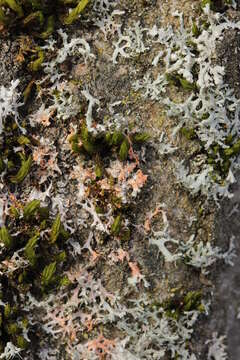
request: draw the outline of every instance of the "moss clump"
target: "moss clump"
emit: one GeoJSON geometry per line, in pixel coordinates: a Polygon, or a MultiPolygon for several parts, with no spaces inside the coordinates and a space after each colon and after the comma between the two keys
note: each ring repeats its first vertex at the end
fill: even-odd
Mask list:
{"type": "MultiPolygon", "coordinates": [[[[144,143],[148,141],[150,137],[148,134],[133,131],[127,134],[122,131],[118,130],[109,131],[95,134],[89,132],[84,121],[80,126],[79,130],[68,139],[75,154],[83,154],[89,162],[90,166],[89,171],[90,176],[86,185],[88,197],[94,205],[96,213],[101,214],[107,214],[111,208],[114,219],[112,225],[107,229],[108,235],[103,234],[105,237],[101,243],[107,240],[118,238],[122,242],[130,241],[131,231],[129,227],[125,225],[126,214],[129,210],[128,202],[124,199],[123,201],[119,192],[119,179],[113,178],[107,169],[111,161],[117,159],[124,163],[121,169],[128,168],[129,164],[125,161],[133,162],[132,172],[138,165],[138,157],[134,153],[135,150],[140,150],[144,143]]],[[[131,195],[131,189],[129,189],[129,195],[126,190],[126,197],[131,195]]],[[[86,160],[85,164],[89,163],[86,160]]]]}
{"type": "Polygon", "coordinates": [[[19,325],[26,317],[22,308],[16,305],[14,302],[18,303],[18,299],[23,299],[27,291],[36,297],[41,298],[48,292],[58,288],[69,284],[65,276],[61,275],[62,270],[66,259],[65,244],[66,240],[69,236],[62,223],[59,215],[53,220],[50,219],[48,212],[41,204],[39,200],[34,200],[29,203],[25,204],[18,203],[18,208],[12,207],[10,212],[6,219],[6,225],[0,229],[0,239],[4,246],[1,255],[0,261],[12,264],[13,270],[6,269],[6,274],[1,268],[1,277],[2,289],[1,302],[7,304],[0,308],[1,322],[0,341],[3,345],[10,341],[20,348],[25,349],[28,344],[22,334],[23,330],[28,325],[19,325]],[[16,251],[19,255],[16,258],[16,251]]]}
{"type": "Polygon", "coordinates": [[[113,154],[117,154],[117,155],[121,161],[127,160],[131,142],[135,146],[141,145],[140,146],[149,140],[150,136],[145,133],[131,133],[127,136],[122,132],[118,130],[110,132],[101,133],[94,135],[88,131],[87,127],[84,122],[81,126],[80,131],[71,136],[69,140],[73,152],[79,154],[83,154],[88,155],[92,157],[97,156],[99,160],[106,155],[113,154]]]}
{"type": "Polygon", "coordinates": [[[16,210],[18,216],[8,216],[6,226],[0,229],[0,238],[3,243],[6,250],[4,253],[4,257],[11,258],[15,251],[21,251],[23,255],[29,262],[29,266],[25,267],[24,272],[21,269],[17,279],[21,279],[20,283],[28,282],[30,281],[29,285],[38,292],[41,290],[40,279],[40,275],[44,268],[56,260],[59,265],[59,260],[64,261],[65,257],[63,254],[64,244],[69,235],[61,222],[60,215],[57,215],[56,219],[52,222],[49,217],[48,213],[41,205],[39,200],[34,200],[16,210]],[[49,235],[48,239],[42,240],[42,237],[46,230],[49,235]],[[25,276],[20,276],[22,274],[25,276]]]}
{"type": "Polygon", "coordinates": [[[225,139],[226,148],[222,148],[219,144],[211,146],[208,152],[208,163],[213,166],[213,168],[216,173],[220,178],[225,179],[228,174],[231,164],[231,158],[238,156],[240,153],[240,140],[235,141],[231,135],[225,139]]]}
{"type": "Polygon", "coordinates": [[[53,33],[56,21],[59,20],[67,25],[71,24],[78,19],[90,2],[90,0],[58,0],[54,1],[50,0],[0,0],[0,23],[9,30],[17,31],[21,30],[26,31],[30,30],[35,37],[39,37],[45,39],[53,33]]]}
{"type": "Polygon", "coordinates": [[[203,312],[205,311],[204,305],[202,303],[202,292],[200,291],[189,291],[186,295],[176,294],[171,298],[165,301],[164,303],[158,304],[158,308],[159,307],[163,308],[164,312],[165,315],[174,319],[177,320],[184,314],[184,312],[196,311],[203,312]]]}
{"type": "Polygon", "coordinates": [[[180,131],[183,136],[185,136],[188,140],[192,140],[197,138],[195,130],[192,128],[182,127],[180,131]]]}
{"type": "MultiPolygon", "coordinates": [[[[5,346],[8,341],[10,341],[16,346],[22,349],[26,349],[29,344],[24,337],[24,332],[28,330],[28,324],[26,324],[25,317],[26,316],[23,311],[22,312],[14,298],[15,297],[11,297],[11,302],[6,303],[5,305],[0,307],[0,320],[1,318],[0,325],[0,353],[3,351],[5,346]]],[[[9,287],[8,291],[9,293],[15,289],[9,287]]]]}
{"type": "Polygon", "coordinates": [[[12,117],[8,117],[6,122],[5,122],[2,134],[2,140],[0,146],[0,171],[2,174],[2,178],[6,185],[13,184],[17,185],[24,181],[24,180],[31,171],[32,163],[32,141],[30,137],[23,135],[24,127],[24,123],[21,125],[23,129],[20,129],[18,124],[14,120],[12,117]],[[16,148],[18,150],[16,153],[16,148]]]}
{"type": "Polygon", "coordinates": [[[187,91],[197,91],[197,87],[196,83],[192,83],[187,80],[183,77],[176,73],[166,73],[165,77],[169,84],[183,89],[187,91]]]}

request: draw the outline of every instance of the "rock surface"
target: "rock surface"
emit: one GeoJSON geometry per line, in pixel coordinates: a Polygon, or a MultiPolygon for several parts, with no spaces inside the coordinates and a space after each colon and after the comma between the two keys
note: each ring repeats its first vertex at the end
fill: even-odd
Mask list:
{"type": "MultiPolygon", "coordinates": [[[[77,229],[73,237],[85,249],[78,260],[94,277],[100,279],[107,291],[120,294],[123,299],[139,296],[145,291],[144,281],[140,281],[138,292],[134,288],[128,293],[126,289],[131,273],[128,264],[136,264],[140,267],[142,276],[149,284],[148,294],[155,303],[163,303],[176,295],[180,298],[189,292],[201,290],[206,302],[213,294],[209,317],[201,315],[191,342],[190,348],[196,355],[198,360],[206,360],[208,352],[207,342],[214,332],[227,337],[229,360],[238,360],[240,356],[239,336],[240,332],[240,264],[237,258],[233,267],[228,267],[222,264],[214,265],[209,278],[183,263],[166,262],[156,246],[149,246],[149,241],[152,231],[161,231],[164,227],[164,215],[169,223],[169,233],[172,238],[186,243],[190,236],[194,233],[197,242],[213,242],[227,252],[230,237],[234,236],[237,256],[240,254],[240,223],[238,219],[240,204],[240,174],[237,183],[233,187],[234,196],[231,200],[223,201],[220,209],[216,209],[216,205],[201,196],[191,196],[176,178],[174,164],[183,161],[191,166],[201,149],[197,141],[190,141],[181,135],[177,136],[174,145],[179,149],[171,155],[160,155],[158,149],[158,138],[163,131],[168,141],[176,120],[166,115],[162,105],[148,98],[141,97],[137,91],[133,91],[132,84],[139,79],[143,79],[158,50],[153,47],[140,56],[136,56],[128,60],[120,58],[116,65],[111,61],[112,49],[104,35],[86,22],[83,26],[73,25],[68,32],[70,37],[85,35],[96,58],[86,62],[80,57],[74,56],[60,66],[66,78],[71,80],[71,89],[76,97],[81,99],[82,118],[87,111],[87,104],[79,89],[87,88],[94,97],[101,100],[101,107],[98,112],[93,110],[94,119],[107,120],[110,115],[108,105],[113,104],[120,121],[125,121],[125,129],[137,127],[151,135],[151,140],[142,151],[138,149],[137,154],[141,161],[141,169],[147,178],[147,183],[138,197],[134,197],[126,212],[132,231],[132,237],[126,243],[118,237],[103,236],[96,232],[89,248],[86,247],[89,229],[92,229],[92,217],[78,205],[79,180],[86,169],[91,169],[90,179],[94,172],[94,161],[90,159],[86,163],[70,153],[67,141],[70,132],[78,126],[79,120],[78,116],[73,116],[72,122],[59,120],[50,121],[50,126],[34,128],[33,134],[38,141],[42,137],[45,142],[42,147],[36,148],[35,157],[47,148],[45,171],[34,165],[36,170],[17,193],[19,200],[24,201],[28,198],[32,187],[40,192],[46,189],[51,180],[54,213],[60,205],[66,213],[66,223],[71,227],[77,229]],[[121,247],[128,255],[132,261],[114,261],[109,257],[121,247]],[[38,184],[42,177],[46,176],[47,181],[38,184]],[[80,164],[84,166],[77,172],[75,168],[80,164]],[[91,256],[96,256],[93,262],[88,252],[90,248],[91,256]],[[46,163],[53,154],[53,162],[46,163]]],[[[137,21],[150,28],[155,24],[178,26],[180,21],[172,14],[177,11],[184,12],[184,24],[190,27],[192,17],[197,17],[199,12],[199,1],[184,0],[131,1],[121,0],[118,8],[126,10],[123,24],[126,28],[137,21]]],[[[31,79],[29,73],[16,58],[19,53],[19,39],[12,40],[0,39],[0,73],[3,85],[7,86],[13,79],[20,78],[22,90],[31,79]]],[[[223,45],[219,44],[217,62],[226,67],[226,80],[235,91],[236,96],[240,97],[240,87],[239,52],[240,38],[238,32],[230,30],[226,35],[223,45]]],[[[93,327],[93,332],[82,332],[80,338],[82,342],[98,335],[102,330],[106,336],[121,337],[121,331],[113,329],[109,324],[93,327]]],[[[183,101],[187,96],[184,90],[171,85],[167,90],[167,94],[177,102],[183,101]]],[[[34,112],[45,97],[44,90],[37,98],[30,99],[30,112],[34,112]]],[[[75,259],[71,258],[70,269],[80,264],[75,259]]],[[[231,9],[229,15],[236,19],[240,15],[231,9]]],[[[114,32],[109,36],[112,43],[116,41],[114,32]]],[[[111,161],[105,159],[106,168],[112,166],[111,161]]],[[[62,359],[70,359],[63,351],[62,359]]],[[[161,73],[161,64],[155,69],[161,73]]],[[[169,249],[174,252],[175,247],[170,245],[169,249]]],[[[165,358],[170,359],[169,352],[165,358]]]]}

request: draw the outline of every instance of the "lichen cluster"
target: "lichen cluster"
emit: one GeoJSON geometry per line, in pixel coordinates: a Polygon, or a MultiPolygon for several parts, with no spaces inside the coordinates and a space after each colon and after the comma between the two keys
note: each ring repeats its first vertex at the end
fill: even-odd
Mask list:
{"type": "MultiPolygon", "coordinates": [[[[25,359],[103,360],[172,359],[196,360],[192,338],[197,320],[208,314],[210,298],[208,275],[217,261],[232,265],[235,255],[234,238],[226,252],[213,243],[209,229],[212,223],[210,202],[228,196],[240,150],[237,120],[239,102],[224,82],[224,69],[215,63],[215,44],[227,29],[239,29],[240,25],[215,11],[228,9],[235,2],[203,1],[197,5],[198,18],[186,25],[183,14],[176,11],[173,15],[174,26],[161,27],[157,18],[149,19],[155,12],[155,2],[131,2],[107,0],[0,1],[0,20],[5,30],[22,36],[16,39],[19,46],[16,58],[23,66],[29,80],[15,80],[0,89],[0,170],[1,182],[0,221],[1,260],[0,269],[1,284],[0,305],[0,360],[21,356],[25,359]],[[81,15],[86,11],[91,27],[82,27],[81,15]],[[72,24],[80,16],[70,33],[63,26],[72,24]],[[183,279],[176,282],[171,275],[176,271],[183,279]],[[161,110],[164,114],[164,122],[159,120],[161,110]],[[135,7],[141,18],[136,20],[135,7]],[[181,217],[186,210],[184,224],[181,217]],[[142,14],[137,10],[143,6],[142,14]],[[158,191],[154,192],[155,181],[158,191]]],[[[225,348],[215,335],[215,341],[224,357],[225,348]]],[[[210,354],[214,345],[211,341],[210,354]]]]}

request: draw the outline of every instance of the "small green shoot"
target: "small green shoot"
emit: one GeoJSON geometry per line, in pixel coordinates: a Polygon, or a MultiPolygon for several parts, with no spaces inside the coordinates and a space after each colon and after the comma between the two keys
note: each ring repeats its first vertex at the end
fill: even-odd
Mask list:
{"type": "Polygon", "coordinates": [[[59,213],[54,221],[51,229],[50,240],[51,243],[55,243],[57,240],[61,230],[61,218],[59,213]]]}
{"type": "Polygon", "coordinates": [[[56,261],[55,261],[46,266],[45,267],[41,275],[41,283],[44,289],[45,288],[49,286],[49,285],[55,281],[55,275],[54,277],[56,270],[56,261]]]}
{"type": "Polygon", "coordinates": [[[28,174],[30,170],[32,163],[32,156],[30,155],[27,160],[22,159],[21,167],[20,168],[18,172],[15,176],[10,177],[10,181],[15,184],[21,183],[25,178],[28,174]]]}
{"type": "Polygon", "coordinates": [[[14,244],[13,239],[9,233],[8,229],[5,226],[0,229],[0,240],[4,245],[6,248],[10,249],[12,248],[14,244]]]}

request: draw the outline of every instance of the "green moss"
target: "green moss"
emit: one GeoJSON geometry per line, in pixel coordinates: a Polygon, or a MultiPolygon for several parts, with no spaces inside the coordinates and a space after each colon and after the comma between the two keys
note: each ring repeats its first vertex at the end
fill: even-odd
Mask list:
{"type": "Polygon", "coordinates": [[[8,21],[9,23],[9,19],[5,14],[5,13],[1,7],[0,8],[0,24],[5,25],[7,25],[8,21]]]}
{"type": "Polygon", "coordinates": [[[44,289],[50,285],[55,281],[56,265],[57,264],[56,261],[55,261],[46,266],[45,267],[41,275],[41,283],[44,289]]]}
{"type": "Polygon", "coordinates": [[[3,172],[5,167],[2,157],[0,157],[0,174],[3,172]]]}
{"type": "Polygon", "coordinates": [[[59,285],[60,289],[61,287],[65,287],[71,284],[71,282],[67,276],[63,276],[59,281],[59,285]]]}
{"type": "MultiPolygon", "coordinates": [[[[238,141],[234,143],[231,147],[224,149],[224,154],[226,157],[230,157],[238,155],[240,152],[240,140],[238,140],[238,141]]],[[[229,141],[228,142],[229,144],[229,141]]]]}
{"type": "Polygon", "coordinates": [[[166,73],[165,78],[166,76],[166,79],[170,85],[175,85],[173,86],[181,87],[185,90],[190,91],[196,91],[197,89],[197,87],[195,83],[192,83],[187,80],[183,77],[176,73],[166,73]]]}
{"type": "Polygon", "coordinates": [[[208,5],[209,5],[211,10],[214,10],[215,9],[214,5],[214,1],[212,0],[202,0],[201,3],[201,7],[203,8],[207,6],[208,5]]]}
{"type": "Polygon", "coordinates": [[[6,248],[10,249],[14,246],[14,242],[12,237],[9,233],[8,229],[5,226],[0,229],[0,240],[4,245],[6,248]]]}
{"type": "Polygon", "coordinates": [[[17,348],[18,347],[22,349],[26,349],[28,345],[28,343],[24,337],[22,336],[17,336],[16,341],[17,348]]]}
{"type": "Polygon", "coordinates": [[[84,124],[83,124],[81,129],[81,133],[80,137],[81,139],[82,145],[85,151],[90,155],[97,153],[98,149],[97,143],[96,139],[94,139],[93,135],[89,133],[89,132],[86,125],[84,124]]]}
{"type": "Polygon", "coordinates": [[[122,132],[118,131],[114,131],[112,134],[110,142],[109,141],[110,145],[112,145],[119,146],[123,141],[125,137],[122,132]]]}
{"type": "Polygon", "coordinates": [[[205,308],[201,301],[202,301],[202,292],[200,291],[189,291],[184,297],[180,294],[176,294],[172,297],[164,302],[160,304],[157,304],[157,306],[164,309],[164,314],[169,317],[178,320],[185,312],[189,312],[195,310],[202,312],[204,312],[205,308]]]}
{"type": "Polygon", "coordinates": [[[199,310],[199,308],[202,304],[201,305],[202,296],[202,292],[200,291],[189,291],[185,297],[184,296],[183,303],[183,310],[186,311],[199,310]]]}
{"type": "Polygon", "coordinates": [[[49,219],[49,208],[45,207],[39,207],[38,212],[39,220],[41,221],[41,225],[39,226],[42,226],[42,222],[47,221],[45,220],[49,219]]]}
{"type": "Polygon", "coordinates": [[[27,0],[26,3],[34,10],[39,10],[43,9],[43,1],[41,0],[27,0]]]}
{"type": "Polygon", "coordinates": [[[89,4],[90,0],[80,0],[78,4],[70,13],[64,20],[64,23],[67,25],[71,24],[78,19],[79,15],[83,12],[87,5],[89,4]]]}
{"type": "Polygon", "coordinates": [[[37,211],[39,210],[40,206],[40,201],[38,200],[33,200],[24,207],[23,211],[23,215],[24,217],[27,221],[34,216],[37,211]]]}
{"type": "Polygon", "coordinates": [[[24,101],[24,103],[25,105],[28,100],[32,92],[33,87],[35,83],[35,81],[33,80],[31,80],[25,89],[23,93],[24,101]]]}
{"type": "MultiPolygon", "coordinates": [[[[57,239],[66,240],[70,236],[64,228],[60,221],[60,217],[58,214],[51,227],[51,222],[48,217],[48,212],[41,214],[41,211],[46,209],[42,207],[41,208],[39,200],[34,200],[24,206],[18,212],[18,216],[7,217],[6,222],[11,225],[10,230],[5,227],[1,228],[0,233],[0,237],[5,246],[8,251],[6,255],[13,256],[14,245],[16,245],[18,249],[23,249],[25,258],[29,260],[29,266],[24,269],[21,273],[16,273],[16,277],[11,279],[10,284],[20,284],[25,286],[30,282],[35,289],[39,289],[40,282],[38,283],[37,279],[41,278],[41,271],[43,275],[43,282],[45,283],[44,277],[48,275],[46,268],[50,261],[53,260],[59,264],[63,262],[66,258],[66,252],[62,249],[63,243],[59,244],[55,244],[57,239]],[[49,241],[42,241],[41,235],[43,221],[44,223],[44,230],[48,228],[49,237],[49,241]],[[13,240],[11,233],[12,232],[16,233],[13,240]],[[54,246],[54,253],[50,248],[54,246]],[[43,217],[47,217],[48,219],[42,220],[43,217]]],[[[22,291],[20,288],[18,291],[22,291]]]]}
{"type": "Polygon", "coordinates": [[[53,33],[55,25],[55,19],[54,15],[52,15],[48,17],[46,27],[42,33],[41,32],[40,36],[42,39],[46,39],[53,33]]]}
{"type": "Polygon", "coordinates": [[[114,219],[114,221],[111,227],[111,233],[116,236],[119,235],[121,229],[122,223],[122,217],[123,216],[119,215],[114,219]]]}
{"type": "Polygon", "coordinates": [[[193,22],[192,29],[192,33],[194,37],[198,37],[199,36],[201,32],[199,28],[196,23],[197,22],[193,22]]]}
{"type": "Polygon", "coordinates": [[[121,241],[124,242],[128,242],[130,240],[131,236],[131,230],[128,228],[126,228],[122,230],[120,234],[121,241]]]}
{"type": "Polygon", "coordinates": [[[91,0],[58,0],[54,1],[50,0],[0,0],[0,9],[0,22],[10,30],[14,29],[16,31],[31,31],[32,36],[45,39],[53,33],[55,25],[55,19],[63,21],[66,24],[70,24],[75,21],[84,10],[90,1],[91,0]],[[69,10],[74,7],[70,13],[69,10]]]}
{"type": "Polygon", "coordinates": [[[95,174],[97,179],[100,179],[103,175],[103,169],[101,165],[97,164],[95,168],[95,174]]]}
{"type": "Polygon", "coordinates": [[[30,139],[27,137],[23,135],[22,135],[17,138],[17,142],[21,145],[27,145],[31,143],[30,139]]]}
{"type": "Polygon", "coordinates": [[[207,5],[210,5],[210,9],[214,11],[222,11],[227,9],[227,6],[234,4],[232,0],[202,0],[201,5],[202,9],[203,8],[207,5]]]}
{"type": "Polygon", "coordinates": [[[4,307],[4,316],[7,320],[10,316],[11,314],[11,308],[10,304],[6,304],[4,307]]]}
{"type": "Polygon", "coordinates": [[[38,53],[38,58],[34,61],[29,64],[29,68],[34,72],[35,72],[39,71],[41,67],[44,60],[44,54],[43,50],[39,50],[38,53]]]}
{"type": "Polygon", "coordinates": [[[13,117],[9,117],[4,128],[2,135],[2,140],[0,146],[1,159],[0,164],[1,169],[0,170],[4,171],[3,180],[5,185],[9,186],[9,182],[14,184],[18,184],[22,182],[28,174],[30,172],[32,161],[31,151],[32,139],[30,136],[23,135],[22,131],[20,130],[13,117]],[[19,144],[21,147],[23,152],[16,152],[16,148],[19,148],[19,144]]]}
{"type": "Polygon", "coordinates": [[[42,11],[39,10],[30,14],[23,20],[23,24],[24,26],[28,26],[37,21],[41,27],[44,23],[44,16],[42,11]]]}
{"type": "Polygon", "coordinates": [[[35,249],[37,245],[37,243],[40,237],[40,234],[38,233],[30,239],[29,240],[26,245],[24,251],[25,256],[29,261],[32,266],[35,266],[37,259],[35,249]]]}
{"type": "Polygon", "coordinates": [[[195,91],[197,90],[196,84],[194,83],[192,83],[181,77],[179,77],[179,80],[181,85],[184,90],[195,91]]]}
{"type": "Polygon", "coordinates": [[[81,153],[81,146],[79,146],[79,136],[78,134],[74,134],[69,140],[69,141],[71,145],[72,151],[75,153],[81,153]]]}
{"type": "Polygon", "coordinates": [[[59,236],[61,228],[61,219],[60,214],[58,214],[55,220],[54,221],[54,222],[51,229],[50,240],[51,243],[55,243],[57,240],[59,236]]]}
{"type": "MultiPolygon", "coordinates": [[[[130,146],[128,138],[123,132],[117,130],[112,132],[101,133],[97,135],[94,135],[89,132],[85,123],[83,123],[80,130],[80,134],[77,133],[71,136],[69,140],[71,146],[74,153],[83,154],[87,154],[93,158],[100,159],[104,156],[117,152],[121,161],[125,161],[127,159],[130,146]]],[[[148,134],[144,133],[136,133],[132,134],[129,134],[130,142],[141,145],[146,142],[150,138],[148,134]]],[[[101,177],[100,173],[103,169],[100,172],[99,163],[98,161],[96,169],[99,173],[100,178],[101,177]]]]}
{"type": "Polygon", "coordinates": [[[139,133],[134,135],[133,135],[132,139],[134,143],[144,143],[150,140],[151,136],[149,134],[145,133],[139,133]]]}
{"type": "Polygon", "coordinates": [[[65,261],[67,257],[67,255],[65,251],[63,251],[57,255],[55,259],[57,263],[60,263],[65,261]]]}
{"type": "Polygon", "coordinates": [[[119,151],[119,157],[121,161],[123,161],[127,160],[128,154],[128,153],[130,146],[129,142],[127,138],[125,138],[121,144],[119,151]]]}
{"type": "Polygon", "coordinates": [[[9,323],[8,325],[7,323],[6,330],[9,335],[13,335],[18,333],[19,329],[16,323],[9,323]]]}
{"type": "MultiPolygon", "coordinates": [[[[24,330],[28,331],[28,321],[24,327],[22,313],[18,305],[16,306],[14,302],[18,300],[13,295],[11,298],[11,303],[6,304],[2,310],[1,308],[0,317],[1,318],[0,325],[0,340],[2,351],[9,340],[16,346],[23,345],[23,342],[17,341],[24,338],[23,331],[24,330]]],[[[21,346],[22,349],[27,348],[27,344],[26,340],[24,346],[25,347],[21,346]]],[[[7,292],[8,294],[11,288],[12,289],[10,283],[7,292]]],[[[1,349],[0,352],[1,354],[1,349]]]]}
{"type": "Polygon", "coordinates": [[[22,7],[17,1],[13,0],[4,0],[3,3],[5,3],[9,8],[15,12],[16,12],[19,17],[23,17],[24,15],[24,13],[22,7]]]}
{"type": "Polygon", "coordinates": [[[194,129],[193,128],[189,128],[183,127],[180,131],[182,135],[184,135],[188,140],[192,140],[196,138],[196,134],[194,129]]]}
{"type": "Polygon", "coordinates": [[[32,163],[32,156],[29,156],[27,160],[23,158],[21,164],[21,166],[18,172],[15,176],[10,177],[10,181],[15,184],[17,184],[23,181],[28,174],[30,170],[32,163]]]}
{"type": "Polygon", "coordinates": [[[240,153],[240,140],[234,141],[233,137],[230,135],[226,138],[225,143],[225,144],[229,146],[227,148],[223,148],[218,145],[212,145],[208,152],[208,164],[212,165],[215,172],[216,172],[216,176],[215,177],[213,173],[214,178],[218,179],[219,177],[223,180],[225,179],[228,174],[231,164],[231,158],[239,155],[240,153]],[[221,159],[219,162],[219,158],[221,159]]]}

